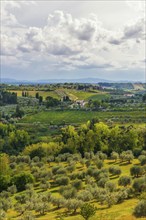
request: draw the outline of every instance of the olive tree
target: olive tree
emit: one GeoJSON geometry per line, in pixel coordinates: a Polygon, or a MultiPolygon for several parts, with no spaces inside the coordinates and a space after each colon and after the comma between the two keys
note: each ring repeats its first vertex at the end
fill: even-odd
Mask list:
{"type": "Polygon", "coordinates": [[[75,199],[70,199],[66,201],[65,207],[70,211],[74,210],[73,211],[73,213],[76,213],[76,210],[81,207],[82,203],[82,201],[75,199]]]}
{"type": "Polygon", "coordinates": [[[124,186],[125,187],[131,184],[132,180],[131,182],[131,177],[127,176],[121,176],[118,181],[118,183],[120,186],[124,186]]]}
{"type": "Polygon", "coordinates": [[[64,206],[65,205],[65,201],[67,201],[63,198],[53,197],[51,197],[51,202],[55,207],[56,205],[58,209],[64,206]]]}
{"type": "Polygon", "coordinates": [[[80,214],[85,220],[89,220],[89,218],[95,215],[96,211],[96,210],[95,206],[89,203],[86,203],[82,205],[81,209],[80,214]]]}
{"type": "Polygon", "coordinates": [[[141,200],[136,206],[134,210],[134,213],[133,214],[137,217],[144,217],[142,218],[146,217],[146,200],[141,200]]]}
{"type": "Polygon", "coordinates": [[[134,166],[130,168],[131,177],[132,176],[137,177],[137,178],[142,175],[143,171],[142,167],[135,165],[134,166]]]}
{"type": "Polygon", "coordinates": [[[111,154],[111,159],[115,160],[115,163],[119,158],[119,154],[117,152],[113,151],[111,154]]]}

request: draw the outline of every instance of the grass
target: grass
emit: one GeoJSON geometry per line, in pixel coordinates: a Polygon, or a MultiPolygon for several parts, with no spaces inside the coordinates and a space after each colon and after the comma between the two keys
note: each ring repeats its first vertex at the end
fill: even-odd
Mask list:
{"type": "Polygon", "coordinates": [[[139,112],[135,111],[127,112],[104,112],[90,111],[68,110],[60,111],[62,110],[54,111],[56,110],[53,110],[49,111],[43,111],[39,113],[25,116],[24,118],[19,121],[22,123],[34,123],[38,122],[48,124],[51,122],[54,124],[58,125],[64,123],[64,122],[67,124],[79,124],[84,123],[91,119],[96,118],[104,121],[109,119],[113,119],[113,121],[125,121],[125,119],[130,119],[133,121],[138,123],[139,119],[140,120],[144,122],[145,116],[145,112],[139,112]]]}
{"type": "MultiPolygon", "coordinates": [[[[39,94],[41,97],[42,95],[44,99],[48,96],[50,96],[54,98],[60,99],[60,96],[54,91],[42,91],[28,90],[30,91],[26,91],[28,92],[30,96],[35,97],[36,93],[39,92],[39,94]]],[[[17,93],[17,96],[20,97],[22,96],[22,91],[18,90],[14,90],[10,91],[13,92],[17,93]]]]}
{"type": "Polygon", "coordinates": [[[95,94],[87,99],[89,100],[90,99],[95,100],[99,100],[99,101],[103,99],[110,98],[110,94],[102,93],[100,94],[95,94]]]}
{"type": "Polygon", "coordinates": [[[97,90],[95,91],[83,91],[72,89],[64,89],[64,90],[70,97],[71,98],[72,96],[77,98],[76,99],[82,100],[86,100],[86,101],[90,99],[92,99],[96,100],[102,98],[100,99],[107,97],[105,96],[109,96],[105,93],[97,90]]]}
{"type": "MultiPolygon", "coordinates": [[[[139,219],[143,220],[146,218],[136,218],[132,215],[134,208],[138,202],[138,198],[131,198],[119,204],[113,205],[112,207],[108,208],[107,209],[107,205],[102,205],[102,206],[94,200],[90,202],[93,204],[97,207],[96,215],[90,219],[93,220],[136,220],[134,219],[141,220],[139,219]]],[[[65,208],[57,209],[53,206],[51,206],[50,210],[46,215],[40,216],[35,213],[34,214],[36,215],[36,219],[41,220],[70,220],[83,220],[83,219],[79,213],[79,210],[77,210],[77,214],[73,215],[66,210],[65,208]]],[[[105,168],[109,168],[111,166],[120,166],[122,173],[122,175],[129,175],[130,173],[130,167],[134,165],[134,164],[138,164],[138,160],[136,159],[135,158],[131,164],[121,164],[120,161],[114,162],[116,161],[110,160],[105,160],[104,165],[105,168]]],[[[9,210],[8,215],[9,219],[18,219],[17,214],[14,210],[9,210]]],[[[52,192],[52,195],[59,197],[58,191],[59,187],[53,186],[48,191],[52,192]]],[[[76,170],[73,172],[78,172],[81,167],[83,169],[81,170],[86,170],[86,166],[82,167],[80,163],[76,163],[76,170]]],[[[52,167],[58,164],[54,163],[56,162],[52,162],[50,167],[46,163],[45,167],[49,170],[52,167]]],[[[65,167],[66,167],[67,163],[65,162],[60,162],[59,165],[65,167]]],[[[118,182],[119,177],[118,176],[113,180],[117,182],[118,182]]],[[[41,189],[37,187],[35,189],[38,193],[41,189]]],[[[112,177],[110,175],[110,180],[113,181],[112,177]]],[[[28,169],[28,167],[24,167],[24,169],[28,169]]]]}
{"type": "MultiPolygon", "coordinates": [[[[103,92],[97,90],[96,92],[90,91],[83,91],[72,89],[68,89],[60,88],[62,89],[57,89],[53,91],[40,91],[30,90],[26,92],[28,92],[30,96],[35,97],[37,91],[41,97],[42,95],[44,99],[48,96],[59,99],[64,96],[68,95],[69,96],[71,100],[90,100],[88,99],[99,100],[103,99],[110,96],[109,95],[103,92]]],[[[17,95],[18,97],[22,96],[22,91],[20,90],[10,90],[10,92],[14,92],[18,94],[17,95]]]]}

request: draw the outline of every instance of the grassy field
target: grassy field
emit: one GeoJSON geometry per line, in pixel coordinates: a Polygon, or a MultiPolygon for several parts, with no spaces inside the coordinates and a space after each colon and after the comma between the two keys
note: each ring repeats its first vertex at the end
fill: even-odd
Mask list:
{"type": "MultiPolygon", "coordinates": [[[[35,97],[37,91],[41,97],[42,95],[44,99],[48,96],[59,99],[63,97],[64,96],[68,95],[69,96],[71,100],[87,100],[91,99],[96,100],[101,100],[101,99],[109,97],[109,94],[102,92],[97,90],[96,92],[84,91],[77,90],[73,89],[65,89],[61,88],[63,89],[57,89],[53,91],[40,91],[30,90],[26,92],[28,92],[30,96],[35,97]]],[[[22,91],[18,90],[12,90],[9,92],[13,92],[17,93],[18,97],[22,96],[22,91]]]]}
{"type": "MultiPolygon", "coordinates": [[[[97,208],[96,215],[93,217],[89,219],[93,220],[132,220],[139,219],[143,220],[146,218],[135,218],[132,214],[133,211],[139,199],[135,198],[131,198],[131,199],[125,201],[119,204],[113,205],[112,207],[108,208],[106,204],[105,205],[101,205],[94,200],[92,202],[97,208]]],[[[45,214],[47,215],[42,215],[42,216],[34,214],[36,215],[36,219],[41,220],[83,220],[79,213],[79,210],[76,211],[78,212],[74,215],[70,213],[64,208],[57,209],[53,206],[50,206],[50,211],[45,214]]],[[[104,165],[105,168],[109,168],[111,166],[118,166],[121,168],[122,174],[120,175],[130,175],[130,167],[139,163],[137,159],[136,160],[135,158],[131,164],[123,163],[119,162],[121,161],[114,162],[113,160],[105,160],[104,165]]],[[[17,213],[12,210],[9,210],[8,215],[9,219],[13,220],[15,219],[19,219],[17,213]]],[[[87,169],[85,165],[81,165],[78,161],[78,163],[76,163],[76,170],[72,172],[86,171],[86,169],[87,169]]],[[[51,188],[46,191],[47,192],[51,191],[52,195],[53,195],[58,197],[59,195],[58,191],[59,187],[53,186],[51,188]]],[[[118,188],[118,181],[119,177],[110,175],[110,180],[114,181],[118,188]]],[[[52,167],[58,165],[54,162],[51,162],[50,165],[46,164],[46,169],[50,170],[52,167]]],[[[67,162],[60,162],[59,165],[63,167],[67,167],[67,162]]],[[[39,192],[39,187],[35,188],[36,191],[39,192]]],[[[24,167],[24,169],[28,170],[28,167],[24,167]]]]}
{"type": "MultiPolygon", "coordinates": [[[[44,97],[42,98],[47,98],[45,97],[50,96],[54,98],[60,99],[60,96],[54,91],[39,91],[39,95],[42,96],[44,97]]],[[[30,96],[35,97],[35,96],[38,91],[32,90],[28,90],[30,91],[26,91],[28,92],[30,96]]],[[[22,91],[20,90],[12,90],[9,92],[13,92],[17,93],[17,96],[20,97],[22,96],[22,91]]]]}
{"type": "Polygon", "coordinates": [[[33,123],[37,122],[49,124],[49,123],[56,124],[56,125],[63,124],[64,122],[67,124],[80,124],[92,119],[95,118],[105,121],[106,120],[112,119],[114,121],[120,122],[125,121],[129,119],[134,122],[139,123],[140,121],[144,123],[145,116],[145,112],[130,111],[128,112],[107,112],[87,111],[69,110],[59,111],[55,111],[51,110],[53,111],[45,111],[32,115],[25,116],[24,118],[20,120],[20,123],[33,123]]]}
{"type": "Polygon", "coordinates": [[[83,100],[90,100],[88,99],[96,100],[100,100],[104,98],[109,97],[110,95],[104,92],[98,91],[99,90],[92,92],[94,91],[83,91],[71,89],[66,89],[64,90],[70,97],[74,96],[72,97],[76,97],[76,99],[83,100]]]}

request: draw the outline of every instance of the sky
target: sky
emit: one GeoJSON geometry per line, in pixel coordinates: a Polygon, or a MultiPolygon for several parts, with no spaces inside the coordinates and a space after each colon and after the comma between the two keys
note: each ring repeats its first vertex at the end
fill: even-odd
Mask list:
{"type": "Polygon", "coordinates": [[[111,0],[81,1],[77,0],[73,1],[36,0],[32,1],[28,0],[22,1],[23,0],[8,1],[1,0],[1,77],[22,80],[57,79],[97,78],[117,81],[145,81],[145,67],[146,63],[145,44],[145,0],[111,0]]]}

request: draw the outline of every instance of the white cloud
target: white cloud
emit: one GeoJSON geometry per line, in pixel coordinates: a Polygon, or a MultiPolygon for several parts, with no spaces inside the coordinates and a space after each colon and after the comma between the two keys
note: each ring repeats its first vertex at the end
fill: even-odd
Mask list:
{"type": "Polygon", "coordinates": [[[105,27],[95,14],[90,14],[83,18],[77,18],[68,13],[58,10],[49,14],[46,23],[43,27],[27,27],[19,22],[15,15],[11,12],[11,8],[21,8],[23,4],[30,4],[26,1],[22,2],[7,1],[7,3],[3,3],[2,16],[2,49],[1,53],[3,57],[3,61],[7,59],[9,65],[20,65],[20,61],[25,66],[37,62],[44,66],[44,61],[52,68],[64,69],[68,70],[73,69],[103,69],[107,70],[112,69],[118,69],[136,67],[141,68],[142,64],[139,60],[143,60],[144,54],[144,18],[139,18],[131,23],[124,25],[126,26],[121,25],[118,30],[110,30],[105,27]],[[133,53],[135,47],[138,52],[133,53]]]}
{"type": "Polygon", "coordinates": [[[144,13],[145,7],[145,1],[143,0],[127,0],[126,2],[129,7],[133,10],[143,13],[144,13]]]}
{"type": "Polygon", "coordinates": [[[142,17],[141,19],[139,19],[135,22],[126,26],[124,29],[124,38],[129,39],[144,39],[145,31],[145,21],[142,17]]]}

